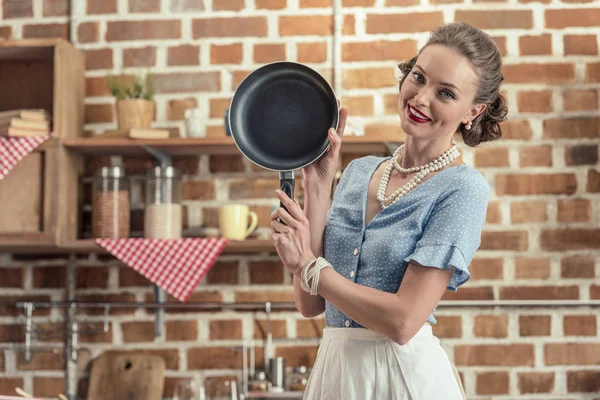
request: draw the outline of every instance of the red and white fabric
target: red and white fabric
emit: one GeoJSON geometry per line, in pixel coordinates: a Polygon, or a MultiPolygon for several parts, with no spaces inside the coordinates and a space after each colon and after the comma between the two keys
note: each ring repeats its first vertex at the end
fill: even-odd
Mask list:
{"type": "Polygon", "coordinates": [[[163,289],[181,302],[186,302],[200,281],[212,267],[229,240],[222,238],[194,238],[172,239],[153,239],[133,238],[111,239],[100,238],[95,241],[114,256],[163,289]]]}
{"type": "Polygon", "coordinates": [[[0,180],[2,180],[15,165],[26,156],[51,137],[51,134],[45,135],[30,137],[6,137],[0,136],[0,180]]]}

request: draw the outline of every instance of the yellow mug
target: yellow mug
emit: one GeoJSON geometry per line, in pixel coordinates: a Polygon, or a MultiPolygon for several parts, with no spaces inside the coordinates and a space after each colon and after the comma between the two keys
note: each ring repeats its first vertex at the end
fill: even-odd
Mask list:
{"type": "Polygon", "coordinates": [[[226,205],[219,208],[219,227],[221,232],[221,236],[228,239],[237,240],[244,240],[256,229],[258,221],[257,215],[254,211],[250,211],[248,205],[242,205],[233,204],[229,205],[226,205]],[[248,217],[252,218],[249,225],[248,217]]]}

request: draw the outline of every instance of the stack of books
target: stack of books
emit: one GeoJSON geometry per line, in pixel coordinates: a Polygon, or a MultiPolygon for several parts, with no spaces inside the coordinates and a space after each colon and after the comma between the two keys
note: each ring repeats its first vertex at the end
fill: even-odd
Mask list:
{"type": "Polygon", "coordinates": [[[0,111],[0,136],[21,137],[28,137],[44,135],[48,135],[51,130],[51,118],[46,110],[28,109],[0,111]]]}

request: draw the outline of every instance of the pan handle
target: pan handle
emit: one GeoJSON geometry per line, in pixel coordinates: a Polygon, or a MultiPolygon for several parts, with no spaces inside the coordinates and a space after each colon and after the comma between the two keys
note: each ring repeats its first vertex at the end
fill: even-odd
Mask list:
{"type": "MultiPolygon", "coordinates": [[[[280,171],[279,173],[280,185],[280,189],[285,193],[293,200],[294,198],[294,187],[295,183],[294,170],[290,171],[280,171]]],[[[285,206],[280,201],[280,207],[281,207],[287,210],[285,206]]],[[[278,222],[282,222],[279,220],[278,218],[278,222]]]]}

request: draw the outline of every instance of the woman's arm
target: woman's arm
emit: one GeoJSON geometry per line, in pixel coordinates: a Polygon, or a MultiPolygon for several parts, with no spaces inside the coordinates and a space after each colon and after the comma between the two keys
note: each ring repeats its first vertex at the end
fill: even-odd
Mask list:
{"type": "MultiPolygon", "coordinates": [[[[323,256],[323,239],[327,213],[330,205],[330,198],[332,185],[310,185],[305,180],[304,195],[304,213],[309,223],[311,241],[310,246],[313,253],[317,256],[323,256]]],[[[325,300],[320,296],[312,296],[300,288],[300,281],[298,277],[294,275],[293,282],[296,307],[304,317],[314,317],[322,314],[325,310],[325,300]]]]}
{"type": "Polygon", "coordinates": [[[454,268],[442,269],[421,266],[412,261],[408,266],[400,287],[396,293],[389,293],[356,284],[336,272],[331,268],[326,268],[321,271],[318,289],[318,294],[329,301],[347,316],[366,328],[384,335],[402,345],[406,343],[417,333],[440,300],[451,278],[454,268]]]}

